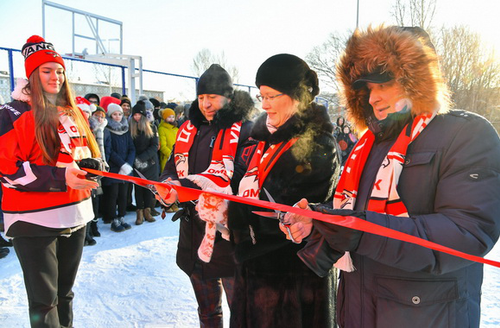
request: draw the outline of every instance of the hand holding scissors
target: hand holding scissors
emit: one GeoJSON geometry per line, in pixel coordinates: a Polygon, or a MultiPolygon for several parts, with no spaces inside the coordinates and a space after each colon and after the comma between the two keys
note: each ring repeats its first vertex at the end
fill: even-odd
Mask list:
{"type": "MultiPolygon", "coordinates": [[[[287,236],[287,239],[289,239],[294,243],[300,243],[300,241],[296,241],[293,236],[292,232],[290,228],[290,223],[285,218],[285,212],[280,212],[282,211],[275,210],[273,214],[273,212],[261,211],[253,211],[253,213],[263,217],[274,218],[278,219],[280,223],[280,230],[283,226],[285,230],[286,228],[286,232],[284,231],[287,236]]],[[[263,190],[266,194],[269,201],[273,203],[276,203],[274,199],[270,194],[264,187],[263,190]]]]}
{"type": "MultiPolygon", "coordinates": [[[[148,184],[144,186],[144,187],[150,190],[155,196],[155,197],[164,207],[169,208],[177,198],[175,193],[175,198],[173,202],[169,204],[165,200],[162,196],[158,191],[155,185],[151,184],[148,184]]],[[[136,168],[135,171],[138,175],[141,178],[147,180],[145,176],[139,171],[136,168]]],[[[175,192],[175,189],[171,189],[169,195],[175,192]]],[[[169,197],[168,199],[172,198],[173,197],[169,197]]]]}

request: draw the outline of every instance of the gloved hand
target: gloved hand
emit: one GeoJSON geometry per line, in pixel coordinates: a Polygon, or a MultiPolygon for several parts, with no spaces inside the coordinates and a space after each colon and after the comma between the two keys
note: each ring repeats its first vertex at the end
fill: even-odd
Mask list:
{"type": "Polygon", "coordinates": [[[118,173],[118,174],[125,175],[129,175],[131,174],[133,169],[132,168],[128,163],[124,163],[121,167],[118,173]]]}
{"type": "Polygon", "coordinates": [[[148,166],[148,162],[146,161],[144,162],[142,161],[138,158],[136,158],[134,162],[134,167],[138,169],[139,170],[143,170],[147,168],[148,166]]]}
{"type": "MultiPolygon", "coordinates": [[[[324,236],[330,247],[338,251],[356,251],[363,233],[362,231],[356,230],[317,220],[313,220],[314,229],[316,229],[324,236]]],[[[320,204],[310,204],[311,209],[318,212],[334,215],[348,216],[352,216],[365,220],[365,212],[349,210],[336,209],[320,204]]]]}
{"type": "MultiPolygon", "coordinates": [[[[100,158],[86,158],[77,162],[78,166],[82,169],[87,168],[100,171],[107,171],[106,168],[106,163],[100,158]]],[[[87,172],[86,178],[89,179],[96,181],[101,180],[102,176],[97,175],[87,172]]]]}
{"type": "Polygon", "coordinates": [[[344,252],[340,252],[330,248],[324,236],[317,230],[313,230],[312,234],[307,239],[307,244],[301,250],[297,252],[298,257],[314,272],[320,277],[325,277],[332,268],[334,264],[344,255],[344,252]]]}

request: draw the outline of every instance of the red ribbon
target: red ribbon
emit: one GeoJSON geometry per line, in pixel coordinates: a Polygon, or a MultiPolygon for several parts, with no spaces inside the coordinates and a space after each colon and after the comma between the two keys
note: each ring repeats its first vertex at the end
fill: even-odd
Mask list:
{"type": "Polygon", "coordinates": [[[289,212],[308,217],[321,221],[338,225],[370,233],[377,235],[407,242],[452,255],[472,261],[490,265],[500,268],[500,262],[490,260],[477,256],[468,254],[421,238],[404,233],[385,227],[351,216],[341,216],[322,213],[296,207],[255,199],[247,198],[215,192],[211,192],[143,179],[135,177],[106,172],[98,171],[90,169],[82,169],[93,174],[102,176],[131,182],[140,186],[154,185],[159,190],[169,190],[173,188],[177,191],[179,201],[184,202],[197,199],[201,193],[206,193],[214,195],[224,199],[241,203],[284,212],[289,212]]]}

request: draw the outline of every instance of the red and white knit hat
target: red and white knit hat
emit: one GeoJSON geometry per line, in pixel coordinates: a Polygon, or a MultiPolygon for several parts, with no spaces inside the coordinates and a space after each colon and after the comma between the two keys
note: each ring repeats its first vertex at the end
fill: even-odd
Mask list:
{"type": "Polygon", "coordinates": [[[91,103],[86,99],[82,97],[78,96],[75,100],[76,105],[83,111],[89,113],[89,115],[93,115],[91,114],[97,109],[95,105],[91,103]]]}
{"type": "Polygon", "coordinates": [[[46,42],[43,38],[37,35],[34,35],[29,38],[25,44],[22,49],[22,53],[25,59],[25,63],[26,77],[29,78],[33,71],[41,65],[48,62],[55,62],[61,64],[65,68],[64,61],[60,54],[55,51],[54,46],[50,43],[46,42]]]}

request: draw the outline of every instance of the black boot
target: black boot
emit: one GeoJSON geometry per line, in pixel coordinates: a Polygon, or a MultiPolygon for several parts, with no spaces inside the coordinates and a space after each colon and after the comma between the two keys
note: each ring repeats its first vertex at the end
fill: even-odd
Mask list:
{"type": "Polygon", "coordinates": [[[91,234],[94,237],[100,237],[101,235],[99,231],[98,230],[97,223],[98,219],[94,219],[90,222],[91,234]]]}
{"type": "Polygon", "coordinates": [[[85,226],[86,232],[84,246],[92,246],[96,244],[96,241],[95,241],[90,233],[91,231],[90,223],[91,222],[87,223],[86,228],[85,226]]]}

